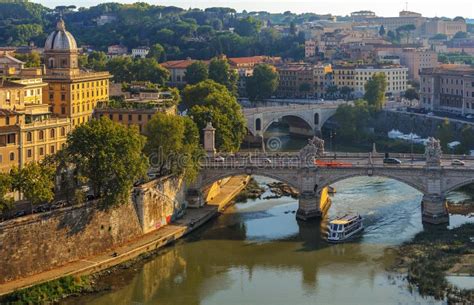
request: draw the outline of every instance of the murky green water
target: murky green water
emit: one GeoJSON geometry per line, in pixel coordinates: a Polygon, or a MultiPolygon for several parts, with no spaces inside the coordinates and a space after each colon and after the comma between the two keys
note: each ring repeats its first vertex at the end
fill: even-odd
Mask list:
{"type": "MultiPolygon", "coordinates": [[[[366,229],[362,237],[350,244],[329,245],[321,238],[325,222],[297,222],[294,213],[297,208],[297,200],[289,198],[251,201],[232,207],[224,214],[187,238],[163,250],[161,254],[143,265],[105,279],[113,287],[112,291],[67,300],[66,304],[129,304],[218,305],[342,304],[444,304],[429,298],[423,298],[415,292],[410,293],[401,276],[385,271],[393,263],[394,253],[390,248],[410,239],[423,228],[419,208],[421,194],[405,185],[389,179],[364,177],[345,180],[335,185],[337,191],[329,212],[329,217],[346,213],[359,213],[363,215],[366,229]]],[[[259,183],[266,184],[270,179],[257,177],[259,183]]],[[[453,194],[459,199],[460,194],[453,194]]]]}

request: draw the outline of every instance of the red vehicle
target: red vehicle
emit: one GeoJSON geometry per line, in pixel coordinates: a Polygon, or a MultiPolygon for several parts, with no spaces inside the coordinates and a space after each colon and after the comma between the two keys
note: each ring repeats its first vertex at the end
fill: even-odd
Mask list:
{"type": "Polygon", "coordinates": [[[323,160],[315,160],[315,165],[319,167],[352,167],[352,163],[345,162],[341,162],[334,160],[325,161],[323,160]]]}

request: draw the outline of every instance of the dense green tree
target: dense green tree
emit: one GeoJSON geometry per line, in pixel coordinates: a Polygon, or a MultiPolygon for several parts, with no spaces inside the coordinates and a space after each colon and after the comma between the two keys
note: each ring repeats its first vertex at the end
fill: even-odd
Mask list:
{"type": "Polygon", "coordinates": [[[11,192],[12,186],[12,178],[10,174],[6,173],[0,173],[0,213],[1,213],[11,208],[13,201],[13,199],[9,196],[7,195],[11,192]]]}
{"type": "Polygon", "coordinates": [[[206,64],[201,61],[197,61],[188,66],[185,72],[185,78],[187,83],[191,85],[199,83],[199,82],[207,80],[209,75],[208,74],[208,68],[206,64]]]}
{"type": "Polygon", "coordinates": [[[262,25],[261,21],[258,20],[250,16],[247,17],[239,20],[238,20],[236,25],[235,28],[236,33],[240,35],[241,36],[254,36],[259,32],[262,25]]]}
{"type": "Polygon", "coordinates": [[[410,100],[417,99],[419,99],[419,95],[416,89],[414,88],[409,88],[405,91],[404,96],[404,97],[410,100]]]}
{"type": "Polygon", "coordinates": [[[54,188],[55,168],[46,163],[31,162],[20,168],[13,168],[11,172],[13,188],[23,194],[30,203],[34,205],[43,203],[47,203],[53,200],[54,196],[54,188]]]}
{"type": "Polygon", "coordinates": [[[155,43],[157,44],[152,45],[147,56],[149,58],[153,58],[158,62],[162,62],[166,60],[166,53],[164,48],[161,44],[155,43]]]}
{"type": "Polygon", "coordinates": [[[145,130],[147,137],[147,142],[145,146],[145,150],[150,160],[151,167],[157,169],[160,176],[171,175],[179,175],[184,174],[187,181],[190,182],[196,178],[199,168],[199,160],[203,153],[199,141],[199,132],[195,123],[188,117],[176,116],[157,112],[147,124],[145,130]]]}
{"type": "Polygon", "coordinates": [[[42,25],[38,24],[19,24],[14,27],[13,38],[14,36],[13,44],[16,45],[25,45],[27,44],[35,38],[42,34],[43,34],[43,29],[42,25]]]}
{"type": "Polygon", "coordinates": [[[164,85],[169,78],[169,71],[163,67],[153,58],[140,58],[132,59],[129,57],[116,57],[108,61],[106,65],[107,70],[113,75],[114,81],[119,82],[144,81],[151,82],[157,84],[164,85]]]}
{"type": "Polygon", "coordinates": [[[456,33],[453,37],[453,39],[463,39],[468,38],[468,34],[469,33],[460,31],[456,33]]]}
{"type": "Polygon", "coordinates": [[[183,92],[183,101],[189,110],[188,114],[197,125],[200,132],[210,121],[216,129],[216,147],[221,151],[238,151],[241,143],[246,133],[246,122],[243,116],[241,108],[234,95],[229,92],[226,87],[211,80],[208,80],[191,86],[187,85],[183,92]]]}
{"type": "Polygon", "coordinates": [[[99,51],[93,51],[88,55],[87,59],[86,68],[88,68],[97,71],[102,71],[106,70],[108,60],[106,55],[105,52],[99,51]]]}
{"type": "Polygon", "coordinates": [[[385,94],[387,86],[386,76],[382,73],[375,73],[371,79],[366,82],[365,86],[365,93],[364,98],[372,108],[376,111],[380,111],[385,104],[385,94]]]}
{"type": "Polygon", "coordinates": [[[443,122],[439,125],[437,127],[436,138],[440,140],[441,146],[444,152],[448,152],[448,146],[447,144],[453,141],[454,134],[449,120],[448,118],[445,118],[443,122]]]}
{"type": "Polygon", "coordinates": [[[25,67],[40,67],[41,65],[41,58],[38,52],[30,52],[32,53],[24,54],[15,54],[15,58],[16,58],[24,62],[25,62],[25,67]]]}
{"type": "Polygon", "coordinates": [[[247,94],[250,100],[258,100],[267,99],[271,97],[276,90],[278,86],[278,80],[279,76],[278,73],[274,67],[267,64],[259,64],[254,68],[253,75],[247,78],[246,84],[247,94]]]}
{"type": "Polygon", "coordinates": [[[461,141],[460,150],[456,153],[469,154],[470,150],[474,149],[474,130],[470,125],[466,124],[464,124],[462,129],[461,132],[461,138],[460,143],[461,141]]]}
{"type": "Polygon", "coordinates": [[[363,100],[357,100],[353,105],[347,104],[343,104],[338,107],[335,114],[334,118],[338,125],[338,138],[342,140],[349,141],[359,142],[365,139],[367,135],[367,129],[370,118],[369,106],[367,102],[363,100]]]}
{"type": "Polygon", "coordinates": [[[209,79],[210,79],[220,84],[225,85],[230,92],[237,95],[237,89],[238,75],[236,71],[232,69],[226,58],[213,58],[209,65],[209,79]]]}
{"type": "Polygon", "coordinates": [[[381,36],[385,36],[386,32],[384,27],[382,24],[379,30],[379,35],[381,36]]]}
{"type": "Polygon", "coordinates": [[[109,118],[104,117],[98,120],[93,120],[74,129],[68,136],[68,141],[67,152],[79,175],[85,178],[90,185],[95,195],[98,196],[105,205],[110,205],[119,204],[127,201],[131,189],[134,183],[145,175],[148,167],[148,161],[142,153],[145,143],[145,138],[138,132],[137,128],[130,128],[124,125],[112,122],[109,118]]]}
{"type": "Polygon", "coordinates": [[[401,26],[396,29],[397,36],[401,36],[399,35],[402,34],[405,36],[406,36],[406,43],[408,44],[410,39],[411,33],[412,32],[415,30],[416,30],[416,26],[413,24],[408,24],[401,26]]]}

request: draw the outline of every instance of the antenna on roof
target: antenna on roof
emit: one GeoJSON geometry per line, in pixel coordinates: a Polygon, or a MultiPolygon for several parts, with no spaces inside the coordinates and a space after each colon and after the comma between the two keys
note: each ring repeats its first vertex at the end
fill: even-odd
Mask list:
{"type": "Polygon", "coordinates": [[[405,11],[408,11],[408,2],[405,2],[406,6],[405,11]]]}

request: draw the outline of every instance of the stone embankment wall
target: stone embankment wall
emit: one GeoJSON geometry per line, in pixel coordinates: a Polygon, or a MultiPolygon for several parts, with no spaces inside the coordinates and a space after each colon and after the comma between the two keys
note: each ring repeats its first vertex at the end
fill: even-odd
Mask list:
{"type": "Polygon", "coordinates": [[[160,180],[156,180],[134,189],[131,199],[128,203],[105,210],[101,210],[96,202],[89,202],[81,206],[70,207],[40,214],[30,215],[0,223],[0,284],[55,268],[80,259],[106,252],[114,247],[139,237],[168,223],[176,212],[178,202],[184,203],[184,191],[181,179],[168,178],[160,180]]]}
{"type": "MultiPolygon", "coordinates": [[[[386,133],[393,129],[397,129],[404,133],[408,133],[413,132],[423,137],[435,136],[439,125],[443,124],[444,119],[427,116],[399,112],[383,111],[376,118],[374,126],[376,131],[386,133]]],[[[452,127],[455,138],[459,138],[461,130],[466,123],[458,122],[450,120],[450,124],[452,127]]]]}

